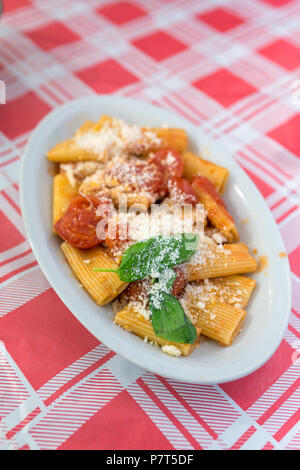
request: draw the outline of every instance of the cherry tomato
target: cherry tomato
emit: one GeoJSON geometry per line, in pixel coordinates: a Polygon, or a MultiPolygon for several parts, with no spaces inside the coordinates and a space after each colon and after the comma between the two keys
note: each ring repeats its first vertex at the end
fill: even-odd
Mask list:
{"type": "MultiPolygon", "coordinates": [[[[129,284],[123,294],[128,301],[143,301],[143,299],[147,298],[152,285],[151,279],[145,279],[143,280],[135,281],[129,284]]],[[[180,267],[175,267],[174,269],[176,276],[171,292],[177,298],[183,291],[185,287],[186,283],[186,278],[183,269],[180,267]]]]}
{"type": "Polygon", "coordinates": [[[151,287],[151,280],[149,279],[145,279],[143,280],[135,281],[129,284],[123,294],[128,301],[142,301],[146,298],[148,297],[148,293],[151,287]]]}
{"type": "Polygon", "coordinates": [[[180,154],[175,150],[169,148],[165,148],[157,151],[154,155],[151,160],[156,164],[161,167],[163,172],[167,178],[174,177],[182,177],[183,169],[183,162],[180,154]]]}
{"type": "Polygon", "coordinates": [[[124,185],[134,191],[147,191],[151,193],[161,194],[165,194],[165,186],[162,168],[150,161],[137,159],[132,159],[127,161],[124,161],[118,164],[114,164],[110,169],[109,167],[107,174],[114,184],[120,185],[124,185]]]}
{"type": "Polygon", "coordinates": [[[93,206],[96,208],[100,205],[100,200],[94,196],[90,196],[78,194],[72,198],[67,209],[67,212],[79,212],[83,210],[87,209],[93,206]]]}
{"type": "Polygon", "coordinates": [[[98,238],[96,230],[98,224],[108,213],[108,208],[102,215],[98,215],[97,209],[101,204],[101,200],[92,196],[84,196],[78,195],[72,199],[64,216],[55,223],[54,228],[58,235],[73,246],[80,249],[89,249],[98,246],[102,240],[98,238]]]}
{"type": "Polygon", "coordinates": [[[168,179],[168,186],[169,196],[172,201],[177,204],[183,205],[188,204],[198,204],[199,200],[194,190],[190,185],[188,181],[183,178],[173,177],[168,179]]]}
{"type": "Polygon", "coordinates": [[[184,289],[186,284],[186,277],[184,272],[182,268],[178,267],[175,267],[174,270],[176,274],[176,277],[173,284],[171,293],[176,297],[178,297],[184,289]]]}

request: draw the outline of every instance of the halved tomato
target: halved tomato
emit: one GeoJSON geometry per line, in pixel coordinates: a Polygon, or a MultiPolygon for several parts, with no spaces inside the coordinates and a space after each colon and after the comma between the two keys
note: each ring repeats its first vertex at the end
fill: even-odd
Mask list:
{"type": "MultiPolygon", "coordinates": [[[[146,299],[148,300],[148,295],[150,290],[152,286],[153,280],[150,278],[132,282],[128,286],[123,293],[123,294],[128,301],[133,301],[142,302],[146,299]]],[[[177,298],[183,291],[185,287],[186,283],[186,277],[182,268],[178,266],[174,268],[175,274],[176,272],[176,277],[173,284],[171,292],[177,298]]],[[[148,304],[147,300],[146,304],[148,304]]]]}
{"type": "Polygon", "coordinates": [[[129,301],[143,302],[148,296],[148,294],[152,284],[152,280],[150,279],[143,279],[145,280],[140,280],[129,283],[128,287],[125,290],[123,294],[125,298],[129,301]]]}
{"type": "Polygon", "coordinates": [[[104,219],[109,213],[110,208],[106,201],[102,200],[93,196],[86,196],[78,195],[72,199],[64,216],[55,223],[54,228],[59,236],[73,246],[80,249],[89,249],[98,246],[103,240],[97,236],[97,224],[104,219]],[[102,206],[100,205],[105,203],[106,207],[102,210],[100,216],[98,208],[102,206]]]}
{"type": "Polygon", "coordinates": [[[180,154],[175,150],[169,148],[165,148],[155,152],[154,156],[151,159],[154,163],[161,167],[166,178],[175,177],[182,177],[183,169],[183,162],[180,154]]]}
{"type": "Polygon", "coordinates": [[[175,203],[180,205],[191,204],[197,204],[199,201],[197,195],[187,180],[183,178],[173,177],[168,179],[168,190],[170,199],[175,203]]]}

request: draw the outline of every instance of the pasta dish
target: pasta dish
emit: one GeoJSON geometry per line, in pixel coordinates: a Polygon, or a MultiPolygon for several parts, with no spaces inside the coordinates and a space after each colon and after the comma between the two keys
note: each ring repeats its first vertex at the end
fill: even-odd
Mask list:
{"type": "Polygon", "coordinates": [[[99,306],[112,303],[115,324],[140,337],[145,341],[161,348],[162,352],[176,357],[189,355],[199,343],[202,336],[212,339],[225,346],[230,346],[241,330],[246,317],[246,307],[255,286],[255,280],[243,275],[257,270],[257,263],[246,245],[239,241],[239,234],[235,222],[222,198],[229,176],[229,170],[188,151],[188,138],[185,130],[166,127],[156,128],[128,124],[116,118],[103,116],[96,122],[87,121],[77,130],[72,138],[58,144],[48,152],[47,158],[56,165],[53,187],[53,233],[62,239],[61,249],[79,283],[99,306]]]}

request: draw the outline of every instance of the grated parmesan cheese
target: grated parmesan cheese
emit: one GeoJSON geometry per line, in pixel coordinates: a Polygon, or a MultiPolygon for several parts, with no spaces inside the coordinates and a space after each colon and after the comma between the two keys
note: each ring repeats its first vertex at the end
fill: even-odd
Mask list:
{"type": "Polygon", "coordinates": [[[200,217],[200,225],[197,218],[197,214],[191,206],[182,207],[180,206],[169,206],[164,203],[160,205],[152,205],[149,212],[139,206],[130,208],[128,212],[123,212],[115,213],[113,217],[109,220],[108,229],[108,233],[113,235],[117,226],[122,227],[122,237],[124,241],[128,241],[127,247],[131,244],[140,241],[159,235],[165,236],[186,233],[198,233],[201,239],[203,235],[203,230],[202,217],[200,217]]]}
{"type": "Polygon", "coordinates": [[[205,267],[211,265],[213,265],[216,257],[216,253],[222,254],[226,257],[231,255],[230,250],[226,249],[226,245],[221,244],[219,245],[215,244],[212,240],[205,236],[202,240],[200,239],[195,253],[186,264],[193,266],[200,266],[205,267]]]}
{"type": "Polygon", "coordinates": [[[174,345],[170,345],[166,344],[167,345],[163,345],[161,348],[163,352],[171,356],[178,357],[180,357],[182,354],[180,350],[175,346],[174,345]]]}
{"type": "Polygon", "coordinates": [[[163,300],[163,293],[167,293],[171,290],[168,288],[168,284],[174,276],[174,270],[170,268],[164,270],[163,273],[152,273],[152,277],[155,278],[159,277],[159,280],[153,284],[149,292],[149,293],[152,297],[152,302],[153,306],[157,309],[161,309],[161,304],[163,300]]]}
{"type": "Polygon", "coordinates": [[[77,182],[81,182],[86,178],[92,175],[96,172],[103,168],[103,163],[89,161],[85,162],[69,163],[64,163],[60,164],[60,173],[66,174],[67,177],[70,184],[74,187],[77,182]]]}
{"type": "Polygon", "coordinates": [[[231,305],[236,308],[241,308],[241,304],[243,300],[243,295],[247,295],[247,291],[243,289],[239,289],[234,292],[230,286],[226,285],[226,278],[218,278],[214,279],[206,279],[199,281],[188,283],[180,302],[186,313],[194,324],[199,314],[199,310],[209,315],[211,320],[215,320],[215,315],[211,312],[212,306],[216,303],[225,303],[231,305]]]}
{"type": "Polygon", "coordinates": [[[214,233],[213,232],[212,239],[218,244],[220,244],[227,243],[227,239],[222,233],[218,232],[214,233]]]}
{"type": "Polygon", "coordinates": [[[176,159],[171,151],[169,151],[166,156],[165,161],[166,162],[168,166],[172,167],[176,161],[176,159]]]}
{"type": "Polygon", "coordinates": [[[153,149],[159,148],[162,144],[161,139],[156,136],[156,134],[149,130],[136,125],[130,125],[121,120],[113,119],[112,121],[106,122],[104,124],[100,131],[89,131],[75,136],[74,138],[75,144],[79,147],[90,151],[94,154],[98,155],[98,160],[105,162],[113,158],[121,156],[125,154],[134,154],[139,155],[153,149]]]}
{"type": "Polygon", "coordinates": [[[128,307],[133,309],[137,314],[141,315],[147,320],[151,319],[150,318],[150,315],[151,313],[147,306],[148,298],[148,297],[141,298],[143,297],[141,297],[139,301],[131,301],[128,303],[128,307]]]}

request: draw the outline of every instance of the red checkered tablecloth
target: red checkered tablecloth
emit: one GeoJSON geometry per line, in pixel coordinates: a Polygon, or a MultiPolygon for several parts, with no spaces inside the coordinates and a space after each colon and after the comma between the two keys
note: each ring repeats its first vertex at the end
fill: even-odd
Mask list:
{"type": "Polygon", "coordinates": [[[299,397],[300,341],[300,32],[300,0],[202,0],[105,0],[5,0],[4,13],[0,22],[0,99],[3,103],[6,87],[6,104],[0,104],[0,447],[8,449],[300,449],[299,397]],[[26,238],[20,209],[18,174],[23,150],[32,130],[44,115],[57,106],[74,98],[100,93],[110,93],[142,99],[175,111],[200,127],[231,152],[260,190],[272,212],[285,243],[292,270],[293,304],[289,326],[276,353],[262,368],[247,377],[232,383],[210,386],[190,385],[159,377],[128,362],[95,339],[75,318],[59,299],[40,270],[26,238]]]}

